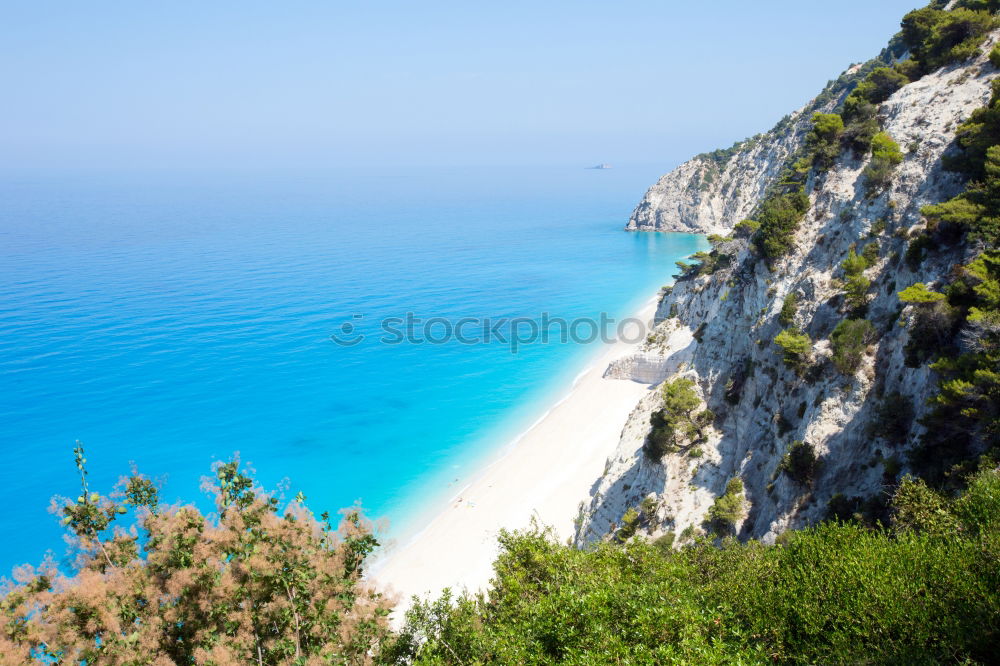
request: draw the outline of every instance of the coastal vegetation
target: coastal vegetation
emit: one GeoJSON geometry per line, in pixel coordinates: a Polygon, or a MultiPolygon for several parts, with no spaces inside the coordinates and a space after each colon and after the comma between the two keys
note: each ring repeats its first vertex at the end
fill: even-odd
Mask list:
{"type": "Polygon", "coordinates": [[[800,372],[809,364],[812,348],[812,341],[806,333],[794,328],[790,328],[780,332],[773,341],[783,350],[783,360],[785,364],[800,372]]]}
{"type": "Polygon", "coordinates": [[[852,375],[860,367],[863,355],[867,346],[875,334],[874,327],[867,319],[848,319],[840,322],[833,331],[830,337],[831,347],[833,352],[832,361],[835,367],[842,373],[846,375],[852,375]]]}
{"type": "Polygon", "coordinates": [[[493,588],[487,593],[417,601],[407,614],[405,627],[387,645],[380,658],[389,664],[554,663],[991,663],[1000,632],[1000,474],[990,468],[970,476],[967,489],[959,495],[941,495],[916,478],[903,481],[891,499],[891,522],[873,529],[849,518],[790,533],[778,545],[723,539],[720,547],[704,536],[679,549],[661,547],[638,536],[624,545],[604,543],[586,551],[559,544],[550,531],[540,528],[501,535],[493,588]]]}
{"type": "Polygon", "coordinates": [[[0,653],[3,663],[116,664],[263,664],[364,663],[388,633],[389,600],[362,580],[366,558],[379,544],[357,507],[344,511],[337,526],[326,513],[317,519],[308,511],[301,494],[281,507],[278,497],[261,490],[236,459],[216,465],[204,488],[214,497],[215,514],[207,517],[193,505],[170,506],[161,502],[156,484],[135,471],[106,495],[89,488],[84,450],[79,444],[75,452],[81,486],[75,499],[54,497],[53,510],[61,517],[72,545],[71,571],[49,559],[37,567],[22,567],[7,585],[0,606],[0,653]]]}
{"type": "Polygon", "coordinates": [[[688,448],[695,447],[703,441],[706,435],[705,429],[711,422],[714,417],[711,411],[698,409],[702,403],[695,389],[695,381],[681,377],[664,384],[661,393],[663,400],[663,407],[652,414],[650,418],[652,429],[644,445],[644,452],[651,459],[657,461],[667,454],[677,452],[683,447],[688,448]]]}

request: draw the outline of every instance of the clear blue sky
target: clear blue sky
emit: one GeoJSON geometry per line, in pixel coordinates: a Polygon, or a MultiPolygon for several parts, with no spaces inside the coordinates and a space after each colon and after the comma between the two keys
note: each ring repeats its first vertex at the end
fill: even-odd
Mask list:
{"type": "Polygon", "coordinates": [[[510,164],[673,163],[693,153],[724,146],[766,128],[810,98],[847,66],[874,56],[896,30],[903,13],[923,3],[918,0],[841,0],[821,3],[786,0],[543,2],[463,2],[354,0],[272,1],[3,0],[0,4],[0,38],[5,56],[0,62],[0,166],[123,167],[510,164]]]}

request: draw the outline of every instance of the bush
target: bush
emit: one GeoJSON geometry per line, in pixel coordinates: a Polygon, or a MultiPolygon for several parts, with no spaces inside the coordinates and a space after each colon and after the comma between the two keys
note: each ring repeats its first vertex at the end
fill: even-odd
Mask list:
{"type": "Polygon", "coordinates": [[[878,263],[879,253],[879,247],[877,243],[873,242],[866,245],[863,249],[861,255],[864,259],[866,264],[866,268],[870,268],[878,263]]]}
{"type": "Polygon", "coordinates": [[[653,413],[650,418],[652,429],[644,444],[644,451],[651,460],[659,462],[665,454],[678,452],[683,444],[691,448],[703,442],[708,434],[704,431],[714,417],[710,410],[697,411],[702,402],[696,391],[694,380],[687,378],[678,378],[663,385],[662,394],[664,404],[663,408],[653,413]]]}
{"type": "Polygon", "coordinates": [[[917,367],[935,356],[951,353],[954,349],[956,332],[961,323],[960,312],[943,300],[916,305],[909,329],[909,339],[905,348],[906,354],[905,362],[910,367],[917,367]]]}
{"type": "Polygon", "coordinates": [[[903,72],[887,67],[878,67],[873,70],[864,81],[859,84],[851,94],[873,105],[877,105],[885,101],[895,92],[911,81],[903,72]]]}
{"type": "Polygon", "coordinates": [[[976,109],[965,122],[960,125],[956,131],[956,141],[963,150],[961,154],[942,161],[946,168],[964,173],[974,181],[982,181],[986,175],[987,151],[1000,143],[1000,78],[991,81],[992,97],[986,106],[976,109]]]}
{"type": "Polygon", "coordinates": [[[869,266],[868,260],[864,256],[856,254],[853,248],[849,250],[848,257],[841,263],[841,267],[844,271],[846,278],[845,286],[846,302],[850,309],[856,312],[863,312],[867,305],[868,299],[867,293],[870,287],[870,280],[862,274],[869,266]]]}
{"type": "Polygon", "coordinates": [[[997,68],[1000,68],[1000,44],[996,44],[992,49],[989,55],[989,60],[992,65],[997,68]]]}
{"type": "Polygon", "coordinates": [[[861,516],[862,501],[860,497],[856,496],[848,497],[840,493],[835,493],[827,503],[826,520],[835,520],[841,522],[845,522],[856,520],[860,522],[861,516]]]}
{"type": "Polygon", "coordinates": [[[812,342],[808,335],[794,328],[781,331],[775,338],[773,342],[783,349],[783,360],[785,364],[800,372],[807,366],[811,358],[812,342]]]}
{"type": "Polygon", "coordinates": [[[736,523],[742,518],[744,509],[744,487],[742,482],[738,477],[730,480],[727,484],[724,494],[716,498],[707,515],[708,521],[715,530],[721,534],[730,533],[734,528],[736,523]]]}
{"type": "Polygon", "coordinates": [[[803,485],[812,485],[818,466],[818,460],[813,445],[799,441],[795,441],[791,445],[781,461],[780,469],[795,481],[803,485]]]}
{"type": "Polygon", "coordinates": [[[997,23],[988,12],[962,8],[946,11],[930,8],[923,8],[907,13],[902,22],[902,37],[914,60],[919,63],[921,73],[928,73],[951,63],[965,60],[975,55],[987,34],[997,23]]]}
{"type": "Polygon", "coordinates": [[[813,126],[805,138],[807,150],[812,156],[812,163],[819,172],[828,170],[833,164],[840,153],[841,149],[840,137],[844,130],[844,124],[839,114],[827,114],[816,112],[812,118],[813,126]]]}
{"type": "Polygon", "coordinates": [[[876,414],[876,419],[872,426],[873,434],[893,443],[900,444],[905,442],[912,428],[914,412],[911,401],[903,396],[898,391],[886,397],[880,404],[876,414]]]}
{"type": "Polygon", "coordinates": [[[856,253],[852,246],[849,250],[847,258],[839,265],[847,277],[851,277],[859,275],[869,267],[867,260],[863,256],[856,253]]]}
{"type": "Polygon", "coordinates": [[[26,573],[19,585],[7,586],[1,606],[0,652],[5,663],[123,664],[290,663],[298,653],[300,663],[324,661],[334,653],[345,663],[362,663],[388,634],[389,602],[362,580],[364,560],[379,544],[357,509],[346,510],[339,529],[331,525],[325,513],[318,522],[297,497],[283,512],[276,497],[263,494],[235,460],[214,466],[215,515],[207,516],[191,505],[160,505],[155,484],[135,473],[126,481],[123,498],[90,491],[82,446],[76,449],[82,489],[78,500],[54,499],[78,548],[74,577],[50,564],[26,573]]]}
{"type": "Polygon", "coordinates": [[[830,340],[833,353],[832,362],[839,371],[846,375],[853,375],[860,365],[867,345],[874,336],[874,328],[869,321],[862,319],[848,319],[840,322],[831,334],[830,340]]]}
{"type": "Polygon", "coordinates": [[[883,190],[891,183],[891,179],[894,169],[903,159],[903,155],[897,143],[886,132],[879,132],[873,136],[871,145],[872,159],[865,171],[866,185],[869,194],[883,190]]]}
{"type": "Polygon", "coordinates": [[[616,537],[620,541],[625,541],[634,536],[638,526],[640,516],[638,511],[634,508],[629,507],[624,513],[621,520],[621,526],[618,531],[616,537]]]}
{"type": "Polygon", "coordinates": [[[857,275],[849,277],[845,285],[846,303],[851,310],[858,313],[863,313],[867,307],[868,299],[868,292],[870,288],[871,282],[868,278],[863,275],[857,275]]]}
{"type": "Polygon", "coordinates": [[[779,314],[779,322],[785,327],[792,325],[798,308],[798,301],[797,294],[793,292],[786,295],[783,301],[782,307],[779,314]]]}
{"type": "Polygon", "coordinates": [[[670,554],[673,550],[673,546],[676,538],[674,531],[668,531],[653,541],[653,546],[661,555],[666,556],[670,554]]]}
{"type": "Polygon", "coordinates": [[[760,246],[766,259],[775,259],[788,252],[792,248],[794,234],[809,207],[809,198],[802,190],[769,198],[762,202],[756,218],[760,225],[759,233],[760,246]]]}
{"type": "Polygon", "coordinates": [[[901,302],[912,304],[922,304],[933,303],[945,300],[945,295],[931,290],[923,283],[918,282],[897,293],[901,302]]]}
{"type": "MultiPolygon", "coordinates": [[[[780,545],[769,546],[756,541],[717,548],[701,540],[681,549],[635,541],[622,545],[604,543],[586,551],[560,544],[551,531],[503,532],[490,593],[414,603],[398,639],[382,648],[381,663],[462,664],[486,663],[759,664],[878,664],[993,663],[1000,638],[1000,561],[997,556],[1000,485],[995,472],[987,472],[957,501],[944,497],[937,507],[961,527],[942,537],[901,516],[920,516],[904,491],[893,498],[894,530],[868,529],[859,524],[824,523],[808,530],[783,532],[780,545]]],[[[835,506],[848,518],[864,509],[860,498],[841,498],[835,506]]]]}
{"type": "Polygon", "coordinates": [[[745,219],[738,223],[734,227],[734,236],[741,238],[748,238],[754,234],[761,226],[759,222],[751,219],[745,219]]]}
{"type": "Polygon", "coordinates": [[[914,272],[918,270],[925,257],[925,250],[933,246],[931,239],[928,235],[923,234],[909,242],[906,252],[904,256],[904,260],[910,270],[914,272]]]}

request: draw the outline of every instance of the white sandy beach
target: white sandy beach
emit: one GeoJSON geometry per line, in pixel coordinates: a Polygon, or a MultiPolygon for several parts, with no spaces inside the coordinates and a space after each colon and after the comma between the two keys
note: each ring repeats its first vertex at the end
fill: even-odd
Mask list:
{"type": "MultiPolygon", "coordinates": [[[[551,525],[563,541],[573,533],[573,521],[581,501],[589,502],[591,485],[602,475],[607,457],[613,453],[628,415],[648,390],[647,386],[630,381],[604,379],[602,375],[611,361],[634,351],[639,345],[619,342],[605,344],[606,350],[577,380],[569,394],[509,448],[505,455],[475,476],[473,481],[419,533],[407,542],[396,545],[372,570],[372,579],[397,594],[404,603],[414,594],[437,593],[444,588],[478,590],[488,585],[497,548],[496,535],[500,529],[526,527],[533,516],[545,525],[551,525]]],[[[636,315],[642,322],[651,322],[657,301],[653,299],[636,315]]]]}

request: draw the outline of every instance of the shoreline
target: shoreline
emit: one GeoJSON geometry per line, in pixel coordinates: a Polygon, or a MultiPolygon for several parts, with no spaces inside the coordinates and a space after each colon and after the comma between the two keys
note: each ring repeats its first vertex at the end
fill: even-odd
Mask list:
{"type": "MultiPolygon", "coordinates": [[[[571,384],[570,389],[552,404],[525,430],[502,446],[444,505],[432,508],[422,526],[403,541],[391,545],[369,569],[369,578],[398,598],[397,611],[406,608],[412,595],[436,597],[442,589],[477,591],[486,588],[492,575],[492,566],[499,549],[496,536],[501,529],[523,529],[535,520],[554,529],[557,539],[564,540],[572,536],[579,503],[590,499],[590,488],[603,472],[607,458],[614,452],[627,417],[651,387],[631,381],[602,378],[610,362],[637,350],[643,341],[632,343],[617,341],[602,344],[571,384]]],[[[658,292],[633,315],[647,324],[652,321],[659,299],[658,292]]]]}

